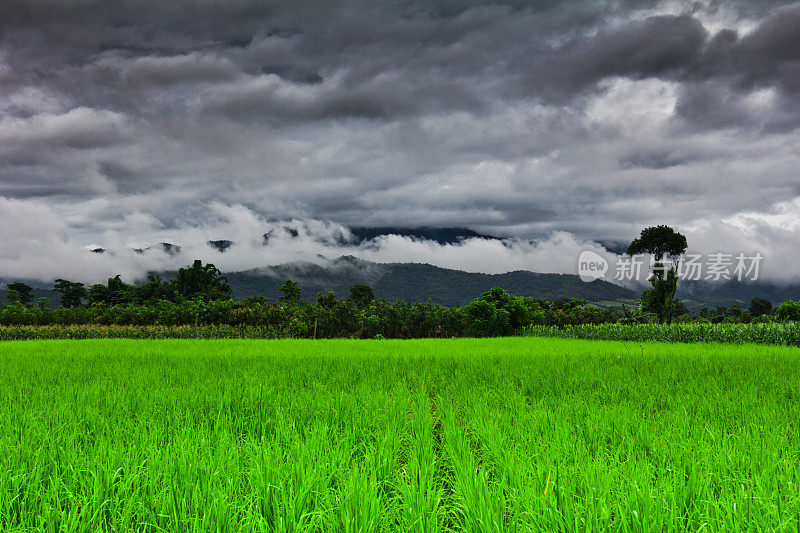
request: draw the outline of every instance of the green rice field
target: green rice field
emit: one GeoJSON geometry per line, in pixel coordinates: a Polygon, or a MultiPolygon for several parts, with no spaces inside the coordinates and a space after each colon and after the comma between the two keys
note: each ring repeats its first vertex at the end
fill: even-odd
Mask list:
{"type": "Polygon", "coordinates": [[[0,531],[415,531],[800,531],[800,348],[758,345],[644,343],[530,338],[383,341],[241,340],[57,340],[0,342],[0,531]]]}

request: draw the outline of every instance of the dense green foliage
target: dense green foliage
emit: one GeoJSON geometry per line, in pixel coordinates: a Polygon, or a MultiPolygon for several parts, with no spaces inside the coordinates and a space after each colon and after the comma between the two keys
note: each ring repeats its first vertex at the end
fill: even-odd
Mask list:
{"type": "MultiPolygon", "coordinates": [[[[709,342],[742,344],[747,343],[792,346],[800,346],[800,325],[791,322],[783,323],[767,323],[731,324],[683,324],[661,325],[649,323],[624,325],[616,324],[550,326],[534,325],[525,327],[515,332],[526,336],[603,340],[620,340],[640,342],[709,342]]],[[[0,326],[0,341],[47,339],[101,339],[105,338],[158,339],[237,339],[272,339],[307,336],[302,332],[293,331],[271,326],[221,325],[136,326],[124,325],[100,325],[0,326]]],[[[382,334],[376,334],[372,338],[388,338],[382,334]]]]}
{"type": "MultiPolygon", "coordinates": [[[[163,280],[157,275],[148,276],[147,281],[139,285],[128,285],[121,280],[119,275],[108,279],[107,284],[94,284],[81,297],[73,296],[78,304],[70,305],[62,304],[66,307],[76,307],[85,297],[87,305],[97,304],[107,306],[137,304],[153,304],[160,301],[181,302],[189,300],[198,300],[206,302],[214,300],[229,299],[232,292],[227,280],[213,264],[204,264],[196,259],[190,267],[179,269],[173,280],[163,280]]],[[[72,283],[64,280],[57,280],[63,283],[72,283]]]]}
{"type": "Polygon", "coordinates": [[[752,321],[760,322],[768,322],[775,319],[775,310],[771,302],[763,298],[755,297],[747,310],[740,302],[734,302],[727,305],[719,305],[714,308],[703,307],[695,314],[691,314],[677,319],[685,321],[688,320],[693,321],[718,323],[722,322],[727,323],[748,323],[752,321]]]}
{"type": "Polygon", "coordinates": [[[796,349],[749,346],[643,344],[632,349],[622,343],[517,338],[485,340],[366,341],[105,341],[8,343],[0,350],[0,531],[352,531],[685,531],[796,530],[800,525],[800,383],[796,349]]]}
{"type": "Polygon", "coordinates": [[[15,283],[9,283],[6,287],[9,293],[8,299],[11,301],[18,302],[22,304],[26,304],[31,303],[33,288],[26,284],[21,282],[17,282],[15,283]]]}
{"type": "MultiPolygon", "coordinates": [[[[301,302],[299,286],[290,280],[283,284],[283,295],[278,302],[268,302],[261,298],[251,298],[245,301],[225,299],[205,299],[202,295],[210,292],[192,289],[196,297],[189,299],[177,296],[173,299],[150,299],[140,303],[136,301],[146,290],[148,294],[158,293],[158,285],[172,287],[173,283],[152,279],[140,287],[127,286],[114,277],[106,285],[94,286],[89,291],[92,304],[53,308],[42,299],[28,306],[12,301],[0,309],[0,326],[96,325],[145,326],[202,326],[219,325],[252,327],[260,330],[258,337],[291,337],[324,338],[342,337],[369,338],[380,336],[386,338],[408,338],[470,336],[477,337],[510,335],[524,326],[532,324],[558,325],[608,322],[618,319],[619,312],[613,309],[601,309],[581,300],[561,299],[552,302],[512,296],[500,289],[492,289],[464,307],[451,309],[428,303],[387,302],[375,299],[370,286],[354,285],[348,298],[339,300],[333,292],[319,293],[313,305],[301,302]]],[[[0,333],[7,338],[17,338],[31,333],[0,333]]],[[[129,329],[132,335],[137,336],[136,329],[129,329]]]]}
{"type": "Polygon", "coordinates": [[[648,227],[642,230],[639,237],[635,238],[628,247],[627,252],[630,255],[643,254],[649,254],[653,256],[656,262],[662,262],[663,259],[680,256],[686,251],[688,244],[685,236],[677,232],[671,227],[664,225],[657,225],[659,226],[648,227]]]}
{"type": "Polygon", "coordinates": [[[780,320],[800,321],[800,302],[787,301],[780,305],[776,311],[776,317],[780,320]]]}
{"type": "Polygon", "coordinates": [[[655,261],[649,281],[652,287],[644,291],[641,297],[641,307],[644,312],[652,313],[657,323],[663,323],[670,324],[675,316],[679,303],[675,298],[678,287],[678,277],[677,272],[678,258],[687,250],[687,238],[665,224],[653,227],[649,227],[642,230],[640,236],[632,241],[627,251],[628,255],[647,254],[652,256],[655,261]]]}
{"type": "MultiPolygon", "coordinates": [[[[664,310],[669,309],[669,319],[680,323],[761,322],[800,320],[800,303],[786,302],[778,307],[773,320],[771,301],[755,297],[747,312],[738,304],[717,307],[713,312],[703,308],[698,315],[686,313],[680,302],[673,300],[674,291],[658,295],[661,310],[649,300],[659,287],[644,292],[640,307],[605,308],[590,305],[584,299],[562,298],[550,301],[512,295],[495,286],[460,308],[447,308],[431,303],[389,302],[376,298],[372,288],[365,284],[352,285],[348,298],[338,299],[333,291],[319,292],[313,305],[303,301],[301,285],[288,279],[281,285],[278,303],[257,296],[240,301],[230,299],[231,289],[225,277],[212,265],[195,261],[190,267],[179,270],[175,278],[168,280],[152,275],[141,285],[128,285],[117,276],[86,288],[80,283],[59,279],[54,288],[63,293],[65,305],[54,309],[45,297],[28,304],[30,288],[18,282],[10,292],[13,296],[0,310],[0,326],[15,326],[0,332],[1,338],[64,338],[61,334],[45,328],[41,333],[18,326],[80,325],[85,326],[153,326],[152,333],[132,328],[114,329],[114,337],[125,331],[134,337],[187,336],[185,326],[193,326],[197,337],[233,336],[238,327],[243,337],[268,338],[282,337],[305,338],[374,338],[489,337],[513,335],[530,326],[565,326],[609,323],[636,324],[665,321],[664,310]],[[178,327],[175,333],[164,333],[164,327],[178,327]],[[220,330],[207,326],[227,326],[220,330]],[[201,325],[207,333],[200,334],[201,325]]],[[[103,328],[82,328],[79,336],[100,337],[103,328]]],[[[675,273],[669,269],[667,279],[675,273]]]]}
{"type": "MultiPolygon", "coordinates": [[[[210,264],[203,265],[201,261],[195,260],[191,266],[179,269],[172,280],[162,280],[158,275],[150,275],[145,282],[138,285],[130,285],[123,282],[120,275],[108,279],[106,284],[95,284],[87,288],[81,283],[57,278],[53,290],[61,294],[61,307],[74,308],[86,305],[114,306],[119,305],[152,305],[158,301],[182,302],[188,300],[210,301],[230,298],[232,291],[226,279],[214,265],[210,264]]],[[[48,302],[42,302],[39,307],[48,302]]]]}
{"type": "Polygon", "coordinates": [[[773,311],[773,306],[772,302],[764,298],[756,297],[751,300],[750,306],[748,311],[751,317],[756,318],[761,316],[770,315],[773,311]]]}
{"type": "MultiPolygon", "coordinates": [[[[84,300],[89,294],[83,283],[70,281],[63,279],[55,279],[54,291],[60,293],[61,293],[61,305],[66,308],[72,308],[80,306],[84,300]]],[[[113,281],[109,280],[109,285],[112,285],[113,281]]]]}
{"type": "MultiPolygon", "coordinates": [[[[660,275],[655,274],[650,278],[651,288],[644,291],[641,297],[641,307],[644,312],[652,313],[657,323],[663,323],[670,324],[676,315],[676,310],[680,303],[675,297],[678,286],[678,277],[674,268],[670,268],[660,275]]],[[[657,262],[656,267],[664,267],[657,262]]]]}
{"type": "MultiPolygon", "coordinates": [[[[400,338],[509,336],[534,326],[557,327],[604,324],[610,327],[601,331],[617,331],[616,325],[652,325],[653,315],[636,308],[598,308],[580,300],[566,299],[547,301],[516,297],[496,288],[488,291],[464,307],[450,309],[428,303],[393,303],[372,299],[369,287],[355,287],[348,299],[338,299],[333,292],[319,293],[315,304],[310,305],[297,300],[296,296],[279,303],[254,298],[246,301],[193,299],[180,302],[157,300],[142,304],[94,304],[90,306],[52,308],[42,300],[27,306],[13,301],[0,309],[0,339],[113,337],[126,336],[134,338],[197,337],[292,338],[400,338]],[[70,329],[65,326],[82,326],[70,329]]],[[[775,318],[765,314],[754,319],[739,306],[723,307],[697,315],[685,314],[677,317],[674,328],[652,328],[653,331],[680,332],[659,334],[661,339],[679,341],[686,330],[703,340],[722,340],[728,336],[728,331],[758,332],[745,334],[743,342],[762,342],[762,332],[792,331],[799,326],[781,322],[794,320],[791,312],[799,304],[788,302],[781,305],[775,318]],[[710,327],[716,325],[748,325],[752,326],[736,328],[710,327]],[[722,337],[716,331],[727,331],[722,337]]],[[[546,335],[573,336],[572,329],[560,334],[557,329],[546,335]]]]}
{"type": "Polygon", "coordinates": [[[49,325],[41,326],[19,325],[17,326],[0,326],[0,341],[26,340],[67,339],[79,340],[84,339],[203,339],[280,339],[292,337],[291,332],[267,326],[215,325],[134,326],[128,325],[49,325]]]}
{"type": "Polygon", "coordinates": [[[281,293],[282,293],[278,300],[282,304],[291,306],[300,304],[302,291],[301,290],[297,283],[291,280],[287,280],[280,288],[281,293]]]}
{"type": "Polygon", "coordinates": [[[558,327],[535,325],[524,328],[521,334],[539,337],[552,337],[576,339],[609,340],[644,342],[708,342],[741,344],[750,343],[792,346],[800,346],[800,324],[793,322],[772,322],[768,323],[730,324],[726,323],[712,324],[708,323],[694,324],[690,323],[669,325],[649,323],[645,324],[610,324],[588,325],[570,325],[558,327]]]}

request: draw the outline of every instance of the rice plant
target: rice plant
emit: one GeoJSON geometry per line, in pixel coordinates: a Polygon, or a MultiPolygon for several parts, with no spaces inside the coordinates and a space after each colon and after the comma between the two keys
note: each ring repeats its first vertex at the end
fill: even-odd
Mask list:
{"type": "Polygon", "coordinates": [[[29,341],[0,343],[0,531],[345,531],[785,531],[800,528],[800,349],[775,346],[604,342],[527,338],[384,341],[141,340],[29,341]]]}

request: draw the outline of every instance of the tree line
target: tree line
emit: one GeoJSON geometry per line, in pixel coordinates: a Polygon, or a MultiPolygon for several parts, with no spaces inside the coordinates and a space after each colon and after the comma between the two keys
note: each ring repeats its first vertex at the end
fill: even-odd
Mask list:
{"type": "MultiPolygon", "coordinates": [[[[186,326],[215,325],[261,327],[274,332],[274,336],[321,338],[352,337],[357,338],[471,337],[512,335],[531,325],[562,326],[610,323],[637,323],[658,322],[653,312],[642,311],[642,307],[600,308],[580,299],[562,298],[553,301],[512,295],[497,287],[487,291],[464,306],[449,309],[432,303],[390,302],[376,298],[371,287],[361,284],[352,286],[348,297],[340,298],[331,291],[318,293],[314,303],[301,301],[302,291],[298,284],[288,279],[282,286],[279,301],[269,301],[261,297],[252,297],[240,302],[230,299],[230,289],[224,276],[214,266],[196,261],[192,266],[179,270],[175,279],[165,281],[153,275],[140,285],[124,284],[117,275],[105,283],[87,287],[61,279],[55,283],[66,299],[59,308],[53,308],[45,298],[32,302],[30,290],[9,283],[9,299],[0,311],[0,325],[79,325],[186,326]]],[[[681,308],[675,309],[675,322],[739,322],[771,320],[772,303],[755,299],[749,310],[720,307],[706,317],[685,313],[681,308]]],[[[800,304],[783,304],[774,315],[783,319],[800,318],[800,304]],[[788,312],[796,308],[796,315],[788,312]]]]}
{"type": "Polygon", "coordinates": [[[290,279],[281,286],[278,301],[269,301],[262,297],[251,297],[241,302],[230,299],[231,289],[222,273],[213,265],[196,261],[189,267],[180,269],[174,279],[165,280],[153,275],[140,285],[127,285],[116,275],[105,283],[88,286],[59,278],[53,288],[62,294],[61,307],[53,308],[45,297],[32,303],[30,289],[20,284],[8,284],[9,295],[5,306],[0,311],[0,325],[96,324],[137,325],[223,325],[260,326],[282,332],[287,336],[323,338],[327,337],[394,338],[510,335],[531,324],[563,326],[569,324],[596,324],[618,320],[619,310],[599,308],[579,299],[563,298],[551,301],[512,295],[499,288],[489,290],[462,307],[448,308],[428,302],[389,302],[376,298],[372,288],[363,284],[352,285],[348,297],[340,298],[331,291],[318,293],[314,303],[303,303],[301,287],[290,279]]]}

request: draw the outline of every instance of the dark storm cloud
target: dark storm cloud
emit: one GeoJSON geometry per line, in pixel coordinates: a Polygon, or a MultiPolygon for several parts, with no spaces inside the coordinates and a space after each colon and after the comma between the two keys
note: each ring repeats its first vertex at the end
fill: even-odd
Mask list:
{"type": "Polygon", "coordinates": [[[697,59],[705,40],[706,33],[699,21],[687,16],[654,16],[628,24],[620,28],[602,29],[592,37],[577,37],[561,46],[547,50],[536,60],[523,56],[518,58],[520,71],[525,72],[520,89],[526,92],[539,93],[550,99],[567,100],[582,92],[594,87],[597,82],[611,76],[677,78],[682,76],[693,61],[697,59]]]}
{"type": "Polygon", "coordinates": [[[214,205],[245,210],[253,240],[267,232],[253,220],[326,219],[351,225],[470,226],[495,234],[537,236],[568,230],[578,239],[553,239],[571,251],[582,238],[624,240],[659,213],[659,221],[698,228],[733,220],[767,236],[770,218],[760,219],[799,195],[796,177],[800,103],[800,4],[783,2],[706,2],[408,1],[222,2],[210,1],[6,0],[0,4],[0,192],[6,211],[40,210],[67,240],[109,248],[104,258],[115,257],[112,239],[130,241],[141,249],[162,242],[197,241],[198,250],[208,249],[208,241],[238,241],[214,231],[191,237],[200,228],[226,223],[230,214],[216,218],[214,205]]]}
{"type": "Polygon", "coordinates": [[[786,92],[796,94],[800,89],[800,48],[797,44],[800,40],[800,5],[793,5],[779,9],[764,20],[754,32],[733,45],[729,52],[731,71],[740,66],[741,72],[739,77],[743,86],[771,86],[776,83],[786,92]]]}
{"type": "Polygon", "coordinates": [[[318,84],[323,82],[323,78],[315,72],[308,71],[289,65],[266,65],[260,68],[263,74],[275,74],[289,81],[304,84],[318,84]]]}
{"type": "Polygon", "coordinates": [[[654,150],[643,152],[634,152],[627,156],[622,157],[619,162],[622,168],[664,169],[680,165],[697,159],[696,154],[685,154],[673,151],[654,150]]]}
{"type": "Polygon", "coordinates": [[[73,100],[90,106],[96,98],[111,106],[130,106],[135,93],[177,84],[234,83],[208,104],[211,108],[229,111],[233,118],[242,119],[242,106],[264,116],[295,117],[297,121],[343,117],[387,118],[452,109],[480,112],[494,98],[530,98],[565,102],[596,87],[597,82],[612,76],[708,81],[733,85],[739,90],[776,86],[786,92],[796,92],[800,6],[783,7],[765,16],[755,31],[741,39],[735,30],[723,30],[712,36],[692,14],[647,16],[611,25],[609,16],[624,17],[626,12],[579,3],[541,4],[539,10],[494,4],[436,3],[367,5],[356,2],[310,4],[293,7],[283,3],[247,3],[177,2],[165,6],[151,2],[108,3],[92,2],[10,2],[4,9],[4,42],[15,53],[6,55],[18,84],[30,84],[45,75],[73,100]],[[261,78],[272,74],[291,84],[324,85],[300,97],[278,91],[261,78]],[[339,73],[336,81],[325,88],[324,80],[339,73]]]}
{"type": "Polygon", "coordinates": [[[177,83],[189,83],[229,81],[236,78],[239,72],[233,63],[227,60],[196,53],[177,56],[147,56],[137,58],[120,71],[122,80],[132,83],[139,83],[158,86],[167,86],[177,83]]]}

